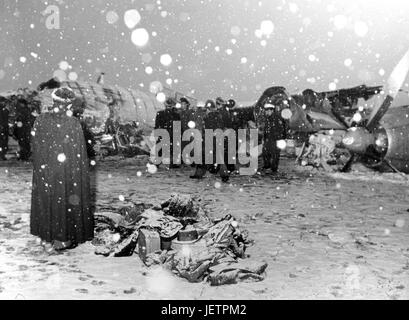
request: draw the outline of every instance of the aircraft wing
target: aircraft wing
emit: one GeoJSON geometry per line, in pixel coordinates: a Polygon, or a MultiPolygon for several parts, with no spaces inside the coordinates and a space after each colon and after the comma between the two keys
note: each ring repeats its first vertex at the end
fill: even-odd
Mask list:
{"type": "Polygon", "coordinates": [[[339,121],[330,115],[325,113],[321,113],[312,111],[308,111],[307,114],[311,121],[313,128],[318,131],[321,130],[346,130],[347,128],[339,121]]]}
{"type": "Polygon", "coordinates": [[[395,98],[390,108],[398,107],[401,106],[405,106],[409,105],[409,92],[406,90],[400,90],[398,94],[395,98]]]}
{"type": "Polygon", "coordinates": [[[296,132],[312,133],[317,132],[321,130],[345,130],[347,129],[344,124],[343,124],[332,115],[328,113],[321,112],[310,110],[305,110],[298,104],[293,101],[290,105],[290,109],[292,114],[291,118],[289,120],[289,125],[290,129],[296,132]]]}

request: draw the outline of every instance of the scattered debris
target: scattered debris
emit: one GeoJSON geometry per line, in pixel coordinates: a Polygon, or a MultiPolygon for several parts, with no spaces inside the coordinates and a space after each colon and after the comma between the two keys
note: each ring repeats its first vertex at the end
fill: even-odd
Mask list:
{"type": "Polygon", "coordinates": [[[349,152],[343,148],[339,147],[342,141],[342,135],[336,131],[332,130],[330,135],[329,131],[324,131],[321,133],[316,133],[310,136],[308,144],[307,142],[297,158],[297,163],[299,163],[303,166],[311,166],[317,168],[322,168],[329,172],[336,171],[340,171],[345,165],[350,156],[349,152]]]}
{"type": "Polygon", "coordinates": [[[191,282],[209,281],[211,285],[218,285],[234,283],[241,281],[260,281],[264,279],[264,273],[267,267],[267,263],[258,263],[246,260],[245,250],[250,243],[247,232],[239,229],[238,223],[231,215],[227,215],[223,219],[211,220],[198,199],[187,195],[172,194],[170,198],[159,206],[138,204],[130,207],[121,208],[118,213],[105,212],[96,214],[96,236],[92,243],[96,246],[95,253],[104,256],[129,256],[137,252],[144,263],[149,267],[155,265],[161,265],[191,282]]]}
{"type": "Polygon", "coordinates": [[[262,281],[264,278],[263,274],[268,266],[267,263],[259,263],[251,262],[249,263],[243,260],[239,260],[237,263],[223,264],[210,268],[211,272],[209,276],[209,280],[212,285],[234,284],[240,281],[246,282],[257,281],[262,281]]]}

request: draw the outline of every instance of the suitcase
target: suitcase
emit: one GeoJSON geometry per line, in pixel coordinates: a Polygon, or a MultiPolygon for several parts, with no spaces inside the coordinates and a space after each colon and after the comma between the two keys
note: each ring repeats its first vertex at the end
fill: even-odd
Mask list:
{"type": "Polygon", "coordinates": [[[159,233],[157,231],[149,229],[145,229],[141,228],[140,231],[138,239],[138,252],[139,256],[144,263],[146,261],[146,257],[150,254],[159,251],[161,251],[161,241],[159,233]]]}

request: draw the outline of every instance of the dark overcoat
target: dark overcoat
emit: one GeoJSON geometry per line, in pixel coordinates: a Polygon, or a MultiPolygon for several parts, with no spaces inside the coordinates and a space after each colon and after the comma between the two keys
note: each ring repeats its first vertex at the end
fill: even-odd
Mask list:
{"type": "Polygon", "coordinates": [[[94,222],[91,210],[90,195],[89,160],[87,156],[87,149],[81,124],[77,118],[69,116],[63,112],[58,113],[45,113],[40,115],[34,123],[32,143],[33,147],[33,173],[30,229],[32,234],[39,237],[43,240],[49,242],[53,240],[66,241],[72,241],[76,243],[82,243],[92,239],[94,234],[94,222]]]}

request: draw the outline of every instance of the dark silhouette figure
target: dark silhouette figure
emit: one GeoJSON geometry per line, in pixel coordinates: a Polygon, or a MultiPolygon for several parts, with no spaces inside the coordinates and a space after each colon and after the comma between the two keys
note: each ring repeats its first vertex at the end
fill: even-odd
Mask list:
{"type": "MultiPolygon", "coordinates": [[[[168,131],[170,139],[169,144],[170,142],[170,167],[175,167],[173,156],[173,121],[180,121],[180,113],[175,109],[176,101],[172,98],[168,98],[165,103],[165,109],[158,112],[156,116],[155,123],[155,129],[164,129],[168,131]]],[[[162,157],[162,150],[160,150],[158,155],[162,157]]],[[[159,138],[159,142],[163,139],[159,138]]]]}
{"type": "Polygon", "coordinates": [[[53,109],[49,112],[40,115],[35,122],[33,130],[33,175],[30,228],[32,234],[41,238],[43,244],[48,246],[52,244],[55,250],[70,248],[78,244],[91,240],[94,234],[94,222],[91,207],[89,164],[84,136],[80,122],[70,110],[75,95],[69,88],[60,88],[53,92],[53,109]]]}
{"type": "Polygon", "coordinates": [[[213,173],[219,172],[223,182],[228,182],[229,178],[229,174],[226,163],[226,159],[224,159],[224,163],[217,163],[217,150],[222,150],[221,158],[226,158],[225,147],[225,140],[221,141],[222,146],[218,146],[216,137],[213,138],[212,164],[205,164],[205,156],[206,148],[204,136],[205,129],[215,130],[219,129],[224,130],[226,118],[223,117],[224,113],[217,109],[215,103],[211,100],[206,102],[206,106],[210,108],[204,116],[203,114],[204,125],[202,131],[203,132],[202,137],[203,137],[202,146],[203,161],[201,165],[196,165],[196,169],[194,174],[189,178],[196,179],[202,179],[206,173],[206,171],[213,173]]]}
{"type": "Polygon", "coordinates": [[[14,131],[13,129],[14,136],[18,142],[20,148],[19,155],[19,160],[26,161],[30,159],[31,153],[31,131],[35,118],[32,114],[32,111],[27,102],[24,98],[18,98],[15,111],[15,118],[14,131]]]}
{"type": "Polygon", "coordinates": [[[281,113],[284,107],[285,102],[288,101],[288,97],[285,87],[271,87],[266,90],[257,102],[255,107],[255,111],[259,116],[260,122],[259,124],[264,128],[263,133],[263,169],[271,169],[272,172],[277,172],[279,164],[281,150],[277,145],[278,141],[286,138],[287,134],[287,122],[282,118],[281,113]]]}
{"type": "Polygon", "coordinates": [[[2,160],[6,160],[6,155],[8,150],[9,128],[9,111],[7,105],[7,101],[4,97],[0,97],[0,161],[2,160]]]}

